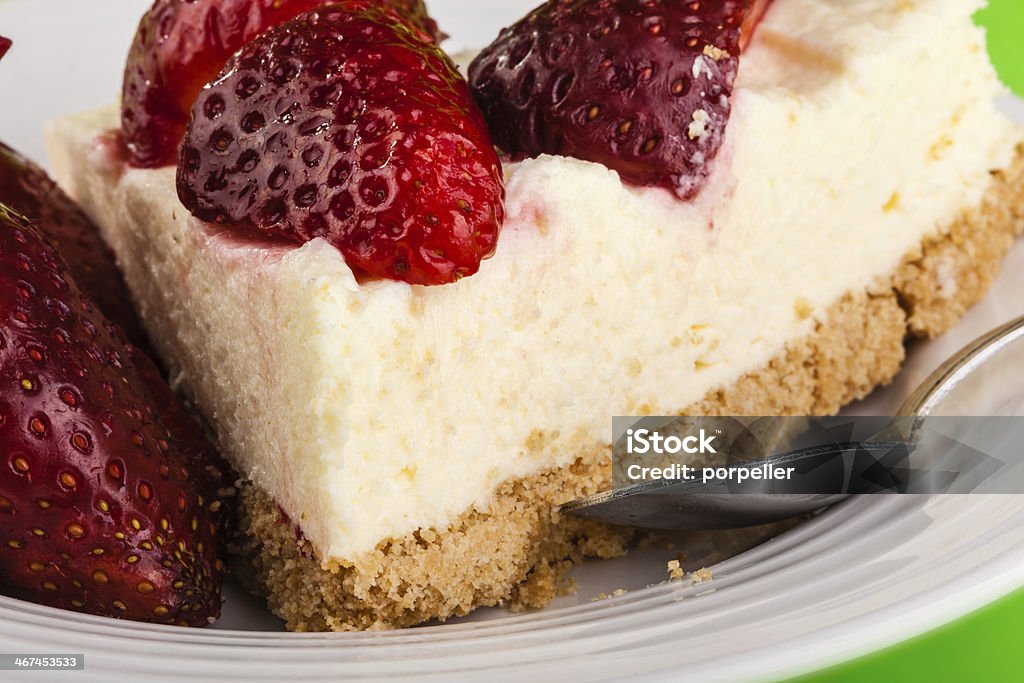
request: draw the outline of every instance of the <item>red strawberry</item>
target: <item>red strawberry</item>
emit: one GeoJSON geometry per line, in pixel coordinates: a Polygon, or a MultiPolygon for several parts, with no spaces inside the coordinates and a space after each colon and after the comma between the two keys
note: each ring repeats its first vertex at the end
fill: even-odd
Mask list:
{"type": "Polygon", "coordinates": [[[440,43],[446,36],[439,28],[436,22],[429,14],[423,0],[382,0],[376,0],[383,7],[390,7],[402,17],[406,19],[419,29],[425,32],[436,42],[440,43]]]}
{"type": "Polygon", "coordinates": [[[178,193],[184,205],[203,221],[241,223],[302,243],[321,236],[340,249],[349,265],[371,275],[418,284],[443,284],[477,272],[481,260],[493,253],[503,215],[504,191],[500,165],[481,116],[456,68],[440,49],[391,13],[354,3],[330,4],[268,31],[239,51],[197,100],[178,166],[178,193]]]}
{"type": "Polygon", "coordinates": [[[219,615],[222,566],[215,556],[217,537],[190,477],[200,476],[177,449],[180,440],[190,444],[195,435],[169,432],[115,329],[80,291],[63,259],[40,231],[25,219],[0,204],[0,530],[0,583],[7,594],[50,605],[109,616],[202,626],[219,615]]]}
{"type": "Polygon", "coordinates": [[[0,35],[0,59],[4,58],[3,57],[12,45],[12,41],[0,35]]]}
{"type": "Polygon", "coordinates": [[[121,327],[133,343],[146,346],[146,337],[132,307],[131,300],[121,274],[115,263],[113,254],[103,241],[94,225],[76,204],[53,182],[42,169],[4,144],[0,142],[0,202],[31,220],[52,241],[68,264],[77,283],[91,297],[106,316],[121,327]]]}
{"type": "Polygon", "coordinates": [[[668,187],[685,199],[696,195],[708,174],[708,164],[718,152],[730,113],[730,98],[737,70],[742,26],[754,0],[551,0],[505,31],[475,59],[469,70],[471,89],[482,108],[497,145],[513,155],[561,154],[601,163],[617,171],[627,182],[668,187]]]}
{"type": "Polygon", "coordinates": [[[148,388],[150,398],[157,413],[171,436],[168,445],[180,454],[192,476],[192,482],[204,500],[211,519],[217,528],[226,531],[218,535],[222,544],[230,538],[235,518],[234,484],[236,479],[233,469],[206,437],[204,428],[181,404],[150,357],[130,344],[125,347],[126,356],[131,362],[144,385],[148,388]]]}
{"type": "MultiPolygon", "coordinates": [[[[264,31],[322,4],[325,0],[157,0],[141,21],[127,61],[122,94],[122,128],[131,164],[140,167],[158,167],[176,163],[178,144],[186,128],[193,103],[203,86],[215,77],[233,53],[264,31]]],[[[370,3],[389,7],[403,14],[433,36],[437,35],[437,24],[429,17],[422,0],[365,0],[370,3]]]]}

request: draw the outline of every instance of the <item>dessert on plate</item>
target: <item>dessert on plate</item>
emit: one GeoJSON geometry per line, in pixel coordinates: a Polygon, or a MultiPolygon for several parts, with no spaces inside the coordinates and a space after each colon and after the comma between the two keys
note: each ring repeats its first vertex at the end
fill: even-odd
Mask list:
{"type": "MultiPolygon", "coordinates": [[[[829,414],[894,378],[908,337],[938,335],[983,295],[1024,221],[1024,132],[1001,114],[993,100],[1003,92],[971,16],[980,3],[814,0],[687,2],[624,0],[551,1],[506,30],[469,65],[467,87],[435,43],[439,34],[415,2],[272,3],[275,10],[217,35],[218,49],[196,52],[205,4],[159,0],[142,24],[128,65],[122,105],[61,119],[49,128],[48,151],[58,180],[84,207],[116,254],[146,330],[176,385],[200,408],[241,477],[240,571],[293,630],[390,628],[459,615],[483,605],[539,606],[550,600],[570,559],[621,552],[630,533],[558,517],[557,504],[609,486],[610,419],[614,414],[829,414]],[[193,54],[217,56],[190,61],[192,83],[174,83],[174,63],[193,54]]],[[[220,4],[250,10],[249,0],[220,4]]]]}

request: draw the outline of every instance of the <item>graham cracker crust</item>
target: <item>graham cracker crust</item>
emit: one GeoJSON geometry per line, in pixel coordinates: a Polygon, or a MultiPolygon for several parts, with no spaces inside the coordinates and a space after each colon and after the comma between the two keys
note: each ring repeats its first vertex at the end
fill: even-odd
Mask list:
{"type": "MultiPolygon", "coordinates": [[[[503,605],[518,609],[544,606],[557,594],[564,571],[585,556],[610,557],[624,553],[635,532],[571,518],[559,518],[557,504],[610,487],[611,468],[608,446],[595,443],[584,448],[571,466],[503,484],[488,511],[470,509],[445,529],[428,529],[380,543],[374,551],[341,566],[322,567],[309,543],[300,538],[268,494],[253,485],[242,485],[240,531],[235,547],[237,576],[251,589],[267,596],[270,607],[294,631],[388,629],[466,614],[480,606],[503,605]]],[[[794,343],[764,367],[681,411],[681,415],[744,415],[833,414],[846,404],[891,381],[903,363],[907,336],[935,336],[953,326],[968,308],[985,295],[1015,237],[1024,233],[1024,144],[1009,170],[993,173],[993,183],[981,205],[966,211],[944,232],[928,239],[909,255],[893,275],[836,302],[810,335],[794,343]]]]}

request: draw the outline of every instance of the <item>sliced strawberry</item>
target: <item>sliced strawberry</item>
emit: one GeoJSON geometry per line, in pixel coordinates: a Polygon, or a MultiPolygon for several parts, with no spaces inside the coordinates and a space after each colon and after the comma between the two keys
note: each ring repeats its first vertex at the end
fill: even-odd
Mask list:
{"type": "Polygon", "coordinates": [[[99,313],[76,283],[65,262],[40,230],[0,203],[0,471],[0,586],[6,594],[54,606],[116,617],[201,626],[218,617],[223,567],[215,555],[218,534],[192,481],[203,475],[195,464],[186,462],[180,442],[191,443],[196,435],[170,432],[115,328],[99,313]]]}
{"type": "MultiPolygon", "coordinates": [[[[194,101],[205,84],[214,78],[234,52],[266,30],[322,4],[324,0],[157,0],[141,21],[126,64],[122,95],[122,128],[130,163],[139,167],[159,167],[176,163],[178,144],[185,130],[194,101]]],[[[402,13],[423,30],[436,37],[437,25],[428,15],[422,0],[363,0],[369,4],[383,5],[402,13]]]]}
{"type": "Polygon", "coordinates": [[[198,99],[182,148],[178,171],[178,193],[184,205],[201,220],[222,223],[239,223],[302,243],[320,237],[339,248],[350,266],[371,275],[418,284],[443,284],[477,272],[481,260],[493,253],[503,216],[504,191],[500,165],[481,116],[455,67],[439,48],[390,12],[349,2],[327,5],[268,31],[239,51],[198,99]]]}
{"type": "Polygon", "coordinates": [[[515,156],[533,156],[545,153],[571,156],[603,164],[617,171],[626,182],[672,188],[682,199],[695,197],[709,172],[709,163],[719,150],[731,109],[730,98],[737,71],[741,28],[754,0],[550,0],[505,31],[473,61],[469,71],[471,88],[485,115],[496,144],[515,156]]]}
{"type": "Polygon", "coordinates": [[[95,302],[106,316],[121,327],[132,342],[145,347],[146,337],[134,311],[124,280],[115,263],[113,254],[103,241],[93,223],[82,211],[49,177],[42,169],[12,149],[0,142],[0,201],[32,221],[52,241],[68,264],[76,281],[95,302]]]}
{"type": "Polygon", "coordinates": [[[12,45],[12,41],[0,35],[0,59],[2,59],[12,45]]]}

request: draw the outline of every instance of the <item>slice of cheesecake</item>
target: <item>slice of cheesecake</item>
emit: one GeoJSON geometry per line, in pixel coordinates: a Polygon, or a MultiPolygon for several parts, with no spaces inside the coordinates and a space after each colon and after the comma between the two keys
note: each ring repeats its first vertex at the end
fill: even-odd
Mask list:
{"type": "Polygon", "coordinates": [[[177,199],[174,169],[132,170],[117,156],[115,108],[62,119],[49,129],[49,154],[59,182],[87,209],[116,253],[150,336],[176,382],[210,421],[226,454],[247,481],[243,494],[243,573],[269,596],[270,606],[296,630],[387,628],[466,613],[483,604],[541,605],[553,597],[566,558],[620,553],[629,534],[557,517],[555,505],[608,486],[612,415],[695,413],[760,414],[831,413],[893,377],[903,360],[905,336],[941,333],[985,292],[1013,238],[1024,226],[1024,133],[998,112],[993,99],[1003,92],[987,59],[983,34],[970,21],[975,2],[943,0],[925,3],[776,0],[740,63],[725,140],[702,191],[689,202],[661,189],[632,187],[602,165],[552,155],[506,165],[507,217],[496,253],[473,276],[439,288],[357,279],[336,248],[318,238],[299,246],[239,234],[195,220],[177,199]]]}

